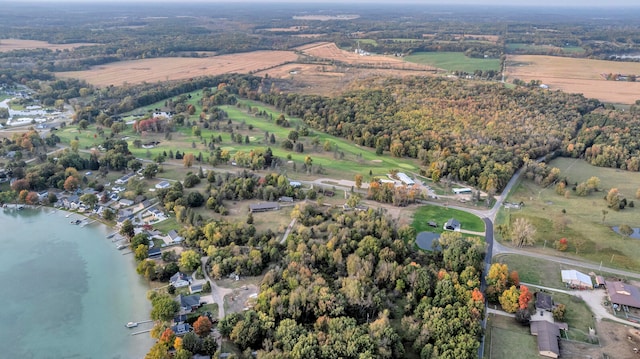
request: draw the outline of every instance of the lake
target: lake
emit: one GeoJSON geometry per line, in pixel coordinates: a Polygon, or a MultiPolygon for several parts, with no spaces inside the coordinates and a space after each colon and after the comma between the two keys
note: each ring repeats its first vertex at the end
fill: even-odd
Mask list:
{"type": "Polygon", "coordinates": [[[128,329],[124,325],[130,321],[141,321],[149,317],[150,304],[146,297],[147,283],[135,273],[135,264],[132,255],[123,255],[106,236],[112,230],[100,224],[91,224],[84,227],[69,224],[71,219],[81,219],[79,215],[73,214],[67,218],[67,213],[49,208],[38,210],[0,210],[0,277],[3,287],[0,291],[0,345],[3,358],[142,358],[154,342],[148,333],[132,336],[133,332],[151,328],[152,323],[141,324],[138,328],[128,329]]]}

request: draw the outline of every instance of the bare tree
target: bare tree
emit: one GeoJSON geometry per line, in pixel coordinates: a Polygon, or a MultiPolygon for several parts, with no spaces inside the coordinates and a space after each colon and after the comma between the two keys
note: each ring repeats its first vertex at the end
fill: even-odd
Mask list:
{"type": "Polygon", "coordinates": [[[535,241],[534,238],[536,232],[536,228],[527,220],[523,218],[517,218],[514,222],[511,227],[511,238],[512,242],[518,247],[533,245],[535,241]]]}

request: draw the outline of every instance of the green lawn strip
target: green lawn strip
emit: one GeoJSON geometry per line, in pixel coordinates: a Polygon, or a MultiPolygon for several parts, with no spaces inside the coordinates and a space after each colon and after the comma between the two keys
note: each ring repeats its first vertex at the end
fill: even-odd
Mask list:
{"type": "Polygon", "coordinates": [[[212,303],[208,304],[205,304],[201,306],[196,310],[188,315],[188,318],[198,317],[202,315],[206,312],[210,312],[212,314],[212,318],[217,318],[218,316],[218,304],[216,303],[212,303]]]}
{"type": "Polygon", "coordinates": [[[592,272],[596,272],[606,278],[622,278],[626,280],[634,279],[614,274],[608,273],[604,271],[595,271],[591,269],[554,262],[538,258],[513,254],[501,254],[494,257],[492,261],[507,264],[510,271],[514,270],[518,272],[519,276],[521,282],[529,283],[537,285],[565,290],[567,289],[565,285],[561,280],[561,270],[565,270],[574,269],[586,274],[592,272]]]}
{"type": "Polygon", "coordinates": [[[504,316],[490,314],[487,320],[487,337],[485,340],[485,358],[492,359],[529,359],[538,357],[538,351],[536,337],[530,334],[529,327],[520,325],[512,318],[504,316]]]}
{"type": "Polygon", "coordinates": [[[171,217],[163,221],[153,224],[153,228],[163,233],[167,233],[171,230],[178,230],[182,228],[182,227],[175,219],[175,217],[171,217]]]}
{"type": "Polygon", "coordinates": [[[485,71],[490,70],[498,71],[500,67],[500,60],[498,59],[471,58],[466,56],[461,52],[418,52],[405,57],[405,61],[423,64],[427,64],[450,71],[463,71],[471,73],[477,70],[481,70],[485,71]]]}
{"type": "Polygon", "coordinates": [[[412,227],[415,228],[417,233],[424,231],[439,233],[443,232],[443,226],[449,219],[454,218],[460,222],[462,229],[477,232],[484,232],[485,228],[484,223],[479,217],[469,213],[455,209],[444,207],[427,205],[419,208],[415,213],[413,218],[412,227]],[[428,225],[429,220],[437,223],[437,227],[432,227],[428,225]]]}

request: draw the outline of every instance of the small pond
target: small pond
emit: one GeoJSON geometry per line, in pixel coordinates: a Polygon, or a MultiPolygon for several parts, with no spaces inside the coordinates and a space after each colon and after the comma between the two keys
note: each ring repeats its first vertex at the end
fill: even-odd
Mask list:
{"type": "MultiPolygon", "coordinates": [[[[630,237],[636,239],[640,239],[640,228],[632,228],[634,232],[630,235],[630,237]]],[[[619,230],[619,226],[615,226],[611,228],[616,232],[616,233],[621,234],[619,230]]]]}
{"type": "Polygon", "coordinates": [[[439,239],[440,235],[439,233],[429,232],[424,231],[426,232],[421,232],[417,235],[416,240],[416,242],[419,248],[425,250],[430,251],[434,250],[432,246],[434,241],[438,239],[439,239]]]}

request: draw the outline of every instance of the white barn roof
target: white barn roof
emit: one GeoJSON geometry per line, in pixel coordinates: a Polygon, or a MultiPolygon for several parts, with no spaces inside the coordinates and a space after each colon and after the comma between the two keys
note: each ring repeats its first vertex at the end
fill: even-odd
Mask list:
{"type": "Polygon", "coordinates": [[[593,289],[593,285],[592,282],[591,277],[578,271],[574,270],[562,270],[561,272],[562,278],[562,282],[572,285],[572,286],[585,287],[593,289]]]}

